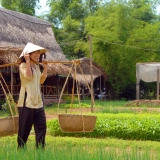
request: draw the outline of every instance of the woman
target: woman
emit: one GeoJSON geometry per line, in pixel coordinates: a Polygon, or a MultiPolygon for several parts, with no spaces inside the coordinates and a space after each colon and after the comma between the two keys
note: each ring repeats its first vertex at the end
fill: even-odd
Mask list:
{"type": "Polygon", "coordinates": [[[29,135],[32,128],[32,125],[34,125],[35,134],[36,138],[36,147],[38,148],[39,146],[43,147],[45,146],[46,124],[46,119],[42,100],[40,84],[43,84],[47,76],[48,65],[47,65],[45,60],[43,60],[42,64],[43,68],[43,72],[41,74],[39,67],[37,63],[42,53],[46,53],[46,49],[31,43],[28,43],[25,47],[21,55],[20,56],[21,63],[19,68],[20,72],[21,87],[19,97],[18,103],[19,123],[19,128],[17,140],[18,144],[18,148],[23,148],[26,144],[29,135]]]}

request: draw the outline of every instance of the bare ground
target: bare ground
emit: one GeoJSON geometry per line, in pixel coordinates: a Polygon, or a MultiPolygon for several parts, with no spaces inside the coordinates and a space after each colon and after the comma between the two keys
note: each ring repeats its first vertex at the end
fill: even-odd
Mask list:
{"type": "MultiPolygon", "coordinates": [[[[128,110],[138,113],[146,112],[155,113],[160,113],[160,108],[146,107],[148,108],[140,107],[116,107],[115,110],[121,110],[119,111],[124,110],[128,110]]],[[[91,113],[91,108],[81,108],[79,109],[68,109],[66,110],[68,111],[63,113],[78,114],[84,114],[91,113]]],[[[58,118],[58,114],[62,113],[61,112],[49,113],[46,112],[46,119],[48,120],[56,118],[56,119],[58,118]]],[[[96,109],[93,110],[95,111],[99,111],[99,109],[94,110],[96,109]]],[[[113,109],[114,111],[114,108],[113,109]]]]}
{"type": "MultiPolygon", "coordinates": [[[[67,113],[74,114],[80,114],[91,113],[91,108],[82,108],[80,109],[67,109],[67,113]]],[[[56,119],[58,118],[58,115],[60,112],[59,113],[57,112],[50,114],[52,113],[47,113],[46,111],[46,118],[47,120],[56,119]]]]}

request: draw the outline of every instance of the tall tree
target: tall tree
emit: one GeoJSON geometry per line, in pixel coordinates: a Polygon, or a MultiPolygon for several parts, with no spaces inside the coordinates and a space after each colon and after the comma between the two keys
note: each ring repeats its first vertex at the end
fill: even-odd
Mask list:
{"type": "Polygon", "coordinates": [[[53,23],[54,27],[57,31],[55,31],[56,33],[56,37],[57,41],[61,44],[62,49],[67,58],[72,59],[79,58],[84,56],[83,52],[80,50],[75,50],[74,45],[75,47],[76,42],[84,37],[85,37],[84,32],[84,19],[88,14],[93,13],[96,9],[98,4],[98,0],[89,0],[85,1],[81,0],[49,0],[48,3],[50,7],[50,12],[47,16],[48,20],[53,23]]]}
{"type": "MultiPolygon", "coordinates": [[[[160,37],[159,26],[159,22],[156,22],[156,17],[150,8],[150,4],[147,5],[145,4],[148,9],[143,11],[141,6],[139,9],[143,15],[153,15],[148,18],[144,16],[139,17],[138,10],[134,5],[125,5],[122,3],[117,3],[113,2],[100,7],[99,10],[95,14],[86,18],[85,23],[85,32],[92,35],[93,45],[93,57],[95,61],[103,67],[106,71],[108,75],[108,80],[111,85],[111,90],[114,98],[119,98],[120,94],[125,92],[130,89],[132,89],[132,92],[130,92],[130,97],[132,94],[132,98],[135,98],[135,84],[136,78],[135,67],[137,62],[160,61],[159,50],[158,52],[160,46],[157,41],[160,37]],[[136,11],[137,15],[132,13],[135,9],[136,11]],[[150,50],[144,50],[148,48],[150,50]]],[[[77,51],[80,47],[86,54],[88,44],[83,41],[76,44],[77,51]]]]}
{"type": "Polygon", "coordinates": [[[39,0],[1,0],[1,4],[4,8],[20,12],[33,16],[35,16],[35,11],[36,7],[39,8],[39,4],[38,6],[39,0]]]}
{"type": "Polygon", "coordinates": [[[71,59],[80,57],[84,55],[89,57],[89,45],[87,41],[87,36],[92,34],[93,50],[93,59],[105,69],[108,75],[108,80],[111,85],[110,89],[115,99],[120,98],[120,93],[128,93],[129,97],[135,98],[136,68],[136,62],[160,61],[159,52],[160,45],[157,42],[160,37],[158,16],[156,15],[155,8],[159,2],[159,0],[109,0],[105,1],[95,0],[49,0],[50,12],[47,16],[48,20],[54,24],[54,31],[56,34],[56,38],[62,47],[64,54],[68,55],[67,57],[71,59]]]}

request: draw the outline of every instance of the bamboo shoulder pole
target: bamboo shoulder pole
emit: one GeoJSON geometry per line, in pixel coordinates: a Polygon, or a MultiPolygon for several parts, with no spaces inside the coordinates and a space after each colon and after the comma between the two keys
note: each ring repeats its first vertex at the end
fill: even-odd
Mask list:
{"type": "Polygon", "coordinates": [[[18,65],[21,63],[16,62],[14,63],[12,63],[0,65],[0,68],[11,66],[18,65]]]}
{"type": "MultiPolygon", "coordinates": [[[[73,61],[46,61],[46,63],[53,64],[79,64],[82,62],[79,60],[75,60],[73,61]]],[[[0,68],[5,67],[17,65],[21,64],[18,62],[13,62],[15,63],[4,64],[0,65],[0,68]]],[[[41,64],[43,63],[35,62],[37,64],[41,64]]]]}

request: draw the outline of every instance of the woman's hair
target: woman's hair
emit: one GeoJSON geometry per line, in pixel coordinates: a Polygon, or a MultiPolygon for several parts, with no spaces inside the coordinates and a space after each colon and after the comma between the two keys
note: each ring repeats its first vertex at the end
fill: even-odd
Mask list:
{"type": "Polygon", "coordinates": [[[42,62],[43,56],[44,58],[45,59],[46,59],[46,55],[47,54],[43,53],[40,55],[39,62],[42,62]]]}
{"type": "Polygon", "coordinates": [[[26,61],[24,57],[23,56],[17,61],[21,63],[25,62],[26,64],[26,61]]]}
{"type": "MultiPolygon", "coordinates": [[[[42,62],[43,56],[46,60],[46,55],[47,54],[43,53],[40,55],[39,62],[42,62]]],[[[25,62],[26,64],[26,61],[24,57],[22,56],[18,61],[21,63],[25,62]]],[[[30,54],[31,54],[31,53],[30,52],[30,54]]]]}

